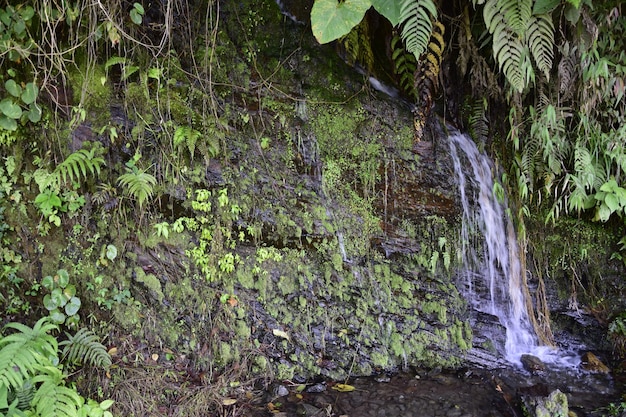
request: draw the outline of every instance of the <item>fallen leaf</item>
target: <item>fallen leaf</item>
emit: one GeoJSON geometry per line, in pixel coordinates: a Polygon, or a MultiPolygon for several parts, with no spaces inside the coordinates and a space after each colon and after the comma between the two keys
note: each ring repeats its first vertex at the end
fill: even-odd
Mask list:
{"type": "Polygon", "coordinates": [[[350,392],[355,390],[355,387],[351,385],[345,384],[337,384],[333,386],[332,385],[332,389],[340,392],[350,392]]]}
{"type": "Polygon", "coordinates": [[[229,398],[225,398],[222,402],[223,405],[226,406],[235,405],[233,404],[237,403],[237,399],[229,398]]]}
{"type": "Polygon", "coordinates": [[[108,354],[111,356],[115,356],[117,354],[118,350],[118,348],[117,347],[113,347],[108,350],[108,354]]]}
{"type": "Polygon", "coordinates": [[[238,302],[238,300],[236,298],[232,297],[230,297],[228,301],[228,304],[232,307],[233,307],[237,306],[238,302]]]}
{"type": "Polygon", "coordinates": [[[289,341],[290,341],[290,337],[289,336],[286,332],[279,329],[273,329],[272,331],[274,336],[283,338],[289,341]]]}

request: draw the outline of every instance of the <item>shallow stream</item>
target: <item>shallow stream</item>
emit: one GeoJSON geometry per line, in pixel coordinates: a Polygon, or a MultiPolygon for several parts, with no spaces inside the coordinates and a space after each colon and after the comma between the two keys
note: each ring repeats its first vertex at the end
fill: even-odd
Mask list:
{"type": "Polygon", "coordinates": [[[585,417],[597,417],[620,414],[610,414],[609,404],[620,402],[619,395],[623,386],[623,380],[607,374],[594,374],[573,370],[546,371],[540,375],[533,375],[521,369],[513,368],[505,368],[492,371],[477,369],[463,369],[455,371],[420,371],[388,376],[355,379],[347,382],[356,389],[350,392],[338,392],[331,383],[310,384],[299,394],[296,385],[278,384],[273,387],[273,394],[269,394],[266,403],[275,411],[259,415],[292,416],[407,417],[411,416],[430,417],[520,417],[525,415],[523,409],[524,399],[547,396],[556,389],[566,394],[569,406],[570,416],[585,417]]]}

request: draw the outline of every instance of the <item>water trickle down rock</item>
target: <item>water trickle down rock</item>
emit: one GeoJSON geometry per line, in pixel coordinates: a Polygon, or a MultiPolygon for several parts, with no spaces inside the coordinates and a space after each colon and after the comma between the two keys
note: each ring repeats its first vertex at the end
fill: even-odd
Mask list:
{"type": "Polygon", "coordinates": [[[480,152],[474,143],[466,134],[454,133],[449,138],[451,156],[453,160],[458,183],[463,212],[462,229],[461,233],[463,262],[467,269],[461,272],[461,284],[469,304],[475,311],[473,321],[474,328],[481,328],[485,340],[492,343],[491,349],[496,351],[510,362],[520,365],[520,356],[525,353],[541,356],[538,347],[538,341],[531,324],[526,307],[526,302],[523,291],[523,278],[515,233],[512,225],[505,215],[506,207],[495,198],[493,190],[492,164],[488,156],[480,152]],[[501,326],[495,326],[484,319],[477,323],[477,317],[496,316],[501,326]],[[505,330],[505,338],[501,337],[501,327],[505,330]],[[504,346],[500,343],[504,339],[504,346]]]}

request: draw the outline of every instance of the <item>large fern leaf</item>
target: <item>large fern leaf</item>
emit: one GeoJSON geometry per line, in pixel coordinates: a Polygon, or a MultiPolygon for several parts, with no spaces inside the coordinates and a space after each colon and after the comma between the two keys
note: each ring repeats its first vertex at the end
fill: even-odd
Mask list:
{"type": "Polygon", "coordinates": [[[487,27],[493,38],[493,54],[501,70],[513,88],[519,92],[521,92],[533,76],[532,67],[528,61],[521,38],[512,31],[508,23],[506,16],[500,8],[499,0],[488,0],[485,4],[483,11],[484,20],[487,27]]]}
{"type": "Polygon", "coordinates": [[[60,164],[54,170],[50,178],[50,185],[57,189],[69,179],[70,182],[78,181],[82,178],[87,178],[88,174],[96,176],[100,174],[100,168],[104,163],[104,159],[96,154],[94,148],[88,150],[83,148],[71,154],[60,164]]]}
{"type": "Polygon", "coordinates": [[[498,0],[497,2],[499,11],[503,14],[506,21],[510,29],[516,34],[521,37],[523,37],[528,26],[528,22],[531,17],[532,13],[533,0],[498,0]]]}
{"type": "Polygon", "coordinates": [[[48,363],[50,357],[56,357],[58,345],[56,339],[47,333],[56,328],[56,325],[49,322],[46,318],[42,318],[31,328],[19,323],[9,323],[6,327],[18,331],[0,339],[0,384],[10,388],[17,389],[21,388],[25,381],[37,373],[37,366],[48,363]]]}
{"type": "Polygon", "coordinates": [[[414,76],[417,66],[417,61],[414,55],[406,51],[402,43],[400,36],[394,33],[394,35],[391,41],[392,60],[394,64],[394,71],[398,81],[398,84],[406,95],[415,100],[417,97],[417,93],[414,82],[414,76]]]}
{"type": "Polygon", "coordinates": [[[438,15],[436,6],[432,0],[404,0],[400,9],[401,36],[406,46],[407,51],[414,54],[417,59],[426,51],[428,43],[432,33],[432,22],[437,19],[438,15]]]}
{"type": "Polygon", "coordinates": [[[68,339],[60,343],[61,346],[64,346],[62,354],[67,361],[71,363],[78,363],[82,364],[87,363],[91,364],[95,366],[107,368],[111,365],[111,358],[104,345],[101,344],[97,335],[90,330],[86,329],[81,329],[74,335],[67,335],[68,339]]]}
{"type": "Polygon", "coordinates": [[[528,28],[526,32],[526,42],[531,52],[537,66],[544,74],[549,81],[550,73],[554,56],[554,26],[551,17],[547,15],[533,15],[528,22],[528,28]]]}
{"type": "Polygon", "coordinates": [[[59,368],[52,366],[38,366],[38,370],[39,374],[33,378],[33,383],[40,384],[33,398],[32,403],[36,410],[37,416],[44,417],[75,417],[82,401],[76,390],[69,388],[64,385],[64,378],[62,373],[59,368]]]}
{"type": "Polygon", "coordinates": [[[140,208],[142,208],[145,201],[151,198],[157,181],[155,177],[147,172],[136,169],[135,170],[127,169],[126,173],[121,175],[118,179],[118,183],[126,188],[126,193],[136,200],[140,208]]]}

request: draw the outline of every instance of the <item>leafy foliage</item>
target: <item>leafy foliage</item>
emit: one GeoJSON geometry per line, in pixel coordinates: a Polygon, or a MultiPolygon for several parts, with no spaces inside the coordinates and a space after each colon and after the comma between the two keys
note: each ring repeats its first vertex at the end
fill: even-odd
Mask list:
{"type": "MultiPolygon", "coordinates": [[[[65,377],[58,363],[58,346],[57,339],[49,333],[58,329],[47,317],[39,320],[32,328],[19,323],[10,323],[5,327],[15,332],[0,338],[0,412],[9,415],[33,415],[55,417],[74,417],[86,414],[85,399],[73,388],[65,385],[65,377]]],[[[102,357],[92,332],[86,331],[81,331],[68,342],[63,343],[69,346],[81,340],[84,346],[81,350],[75,348],[77,357],[81,354],[95,362],[107,363],[102,357]]],[[[103,411],[110,406],[111,402],[101,403],[103,411]]],[[[93,408],[93,402],[90,401],[89,409],[93,408]]]]}
{"type": "Polygon", "coordinates": [[[144,203],[151,197],[157,182],[156,178],[145,170],[141,170],[136,166],[136,162],[140,159],[140,155],[136,154],[134,158],[126,164],[126,173],[121,175],[118,179],[118,183],[125,188],[125,193],[129,195],[132,199],[136,200],[140,208],[142,208],[144,203]]]}
{"type": "Polygon", "coordinates": [[[402,4],[400,11],[400,18],[402,30],[401,33],[402,38],[405,43],[407,51],[414,54],[417,59],[426,51],[432,32],[433,25],[432,22],[437,19],[438,14],[437,9],[432,0],[405,0],[402,4]]]}
{"type": "Polygon", "coordinates": [[[64,346],[62,355],[68,362],[81,364],[88,363],[97,367],[108,368],[111,364],[111,358],[104,345],[101,344],[97,335],[90,330],[83,328],[78,331],[74,336],[67,334],[67,340],[61,342],[59,345],[64,346]]]}
{"type": "Polygon", "coordinates": [[[48,365],[56,355],[58,345],[56,339],[48,333],[57,327],[46,319],[42,318],[31,328],[19,323],[9,323],[6,327],[17,331],[0,339],[0,389],[18,389],[34,375],[38,373],[40,367],[48,365]]]}
{"type": "Polygon", "coordinates": [[[407,52],[403,45],[401,38],[396,32],[391,41],[392,59],[394,66],[394,71],[398,81],[397,81],[403,92],[413,99],[417,99],[417,93],[414,81],[414,76],[417,66],[417,61],[414,55],[407,52]]]}

